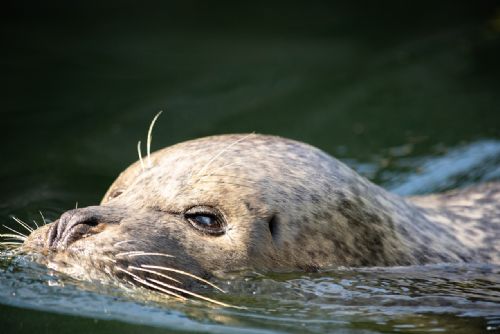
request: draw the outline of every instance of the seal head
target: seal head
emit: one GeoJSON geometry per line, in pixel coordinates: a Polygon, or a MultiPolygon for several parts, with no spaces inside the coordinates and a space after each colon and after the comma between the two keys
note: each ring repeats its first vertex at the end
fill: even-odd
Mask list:
{"type": "MultiPolygon", "coordinates": [[[[34,232],[22,247],[30,252],[43,253],[50,266],[73,275],[91,277],[125,277],[143,281],[148,270],[170,269],[171,278],[177,280],[181,272],[207,278],[221,271],[254,270],[302,270],[311,271],[332,266],[382,266],[483,260],[475,249],[468,247],[442,223],[434,221],[425,209],[376,186],[321,150],[303,143],[278,137],[251,134],[214,136],[181,143],[156,152],[146,161],[138,161],[122,172],[106,193],[100,205],[67,211],[56,221],[34,232]]],[[[166,279],[155,273],[157,281],[166,279]]]]}

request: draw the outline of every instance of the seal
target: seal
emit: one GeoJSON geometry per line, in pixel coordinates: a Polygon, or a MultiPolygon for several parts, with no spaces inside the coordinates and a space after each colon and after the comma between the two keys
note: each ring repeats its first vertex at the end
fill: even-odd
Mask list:
{"type": "Polygon", "coordinates": [[[158,151],[128,167],[112,184],[99,205],[70,210],[54,222],[35,230],[24,242],[21,249],[32,254],[39,254],[50,267],[79,277],[98,278],[105,276],[118,278],[182,297],[186,286],[195,282],[209,284],[208,279],[222,271],[256,270],[261,272],[298,270],[311,271],[338,266],[395,266],[449,262],[479,262],[500,263],[500,183],[490,183],[471,188],[423,197],[404,198],[390,193],[359,175],[344,164],[319,149],[304,143],[275,136],[234,134],[208,137],[184,142],[158,151]]]}

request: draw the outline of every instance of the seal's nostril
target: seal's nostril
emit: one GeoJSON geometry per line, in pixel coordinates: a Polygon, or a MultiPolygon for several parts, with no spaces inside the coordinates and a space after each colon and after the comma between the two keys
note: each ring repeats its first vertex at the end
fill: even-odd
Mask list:
{"type": "Polygon", "coordinates": [[[47,236],[47,244],[48,248],[57,248],[66,247],[70,244],[82,238],[93,227],[97,226],[99,223],[99,216],[90,210],[82,209],[76,209],[64,213],[53,225],[49,230],[47,236]]]}
{"type": "Polygon", "coordinates": [[[47,232],[47,239],[46,237],[47,246],[48,248],[52,248],[56,241],[57,236],[57,232],[59,223],[60,220],[56,220],[52,225],[47,232]]]}

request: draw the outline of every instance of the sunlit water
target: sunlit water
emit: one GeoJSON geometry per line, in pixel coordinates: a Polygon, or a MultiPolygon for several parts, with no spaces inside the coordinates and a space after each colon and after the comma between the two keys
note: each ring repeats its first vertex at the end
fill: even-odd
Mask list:
{"type": "MultiPolygon", "coordinates": [[[[347,333],[377,333],[390,331],[411,332],[438,332],[465,333],[494,332],[500,330],[500,267],[488,265],[442,265],[384,268],[344,268],[313,274],[292,274],[260,275],[256,273],[238,274],[227,280],[221,280],[217,283],[228,292],[224,295],[210,294],[218,299],[244,308],[240,309],[215,307],[206,303],[196,302],[179,303],[147,290],[115,287],[94,282],[79,282],[46,270],[19,257],[13,260],[3,257],[0,278],[0,295],[3,304],[105,320],[118,320],[123,322],[175,330],[201,331],[215,333],[279,332],[318,333],[342,330],[347,333]]],[[[19,328],[19,321],[28,323],[30,319],[23,319],[11,311],[8,319],[4,318],[4,327],[19,328]]]]}

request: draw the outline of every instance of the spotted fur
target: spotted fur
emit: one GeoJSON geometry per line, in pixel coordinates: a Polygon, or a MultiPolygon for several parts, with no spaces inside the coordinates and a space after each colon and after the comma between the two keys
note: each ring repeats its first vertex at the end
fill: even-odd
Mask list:
{"type": "MultiPolygon", "coordinates": [[[[50,266],[79,275],[123,277],[127,274],[117,268],[134,268],[146,265],[166,266],[188,271],[201,277],[209,277],[220,271],[247,270],[300,270],[313,271],[334,266],[386,266],[465,261],[499,262],[500,184],[494,183],[470,189],[429,196],[404,199],[388,192],[360,176],[347,166],[318,149],[303,143],[278,137],[259,135],[223,135],[189,141],[166,148],[151,155],[151,166],[143,167],[138,161],[126,169],[109,188],[100,205],[69,211],[54,223],[35,231],[23,247],[31,252],[46,253],[50,266]],[[194,228],[186,218],[185,211],[198,206],[216,208],[224,218],[225,232],[221,235],[210,235],[194,228]],[[91,221],[96,225],[80,234],[64,236],[64,226],[57,243],[49,243],[50,233],[55,233],[56,227],[91,221]],[[125,252],[169,253],[170,256],[116,256],[125,252]]],[[[145,273],[135,272],[139,279],[145,273]]]]}

